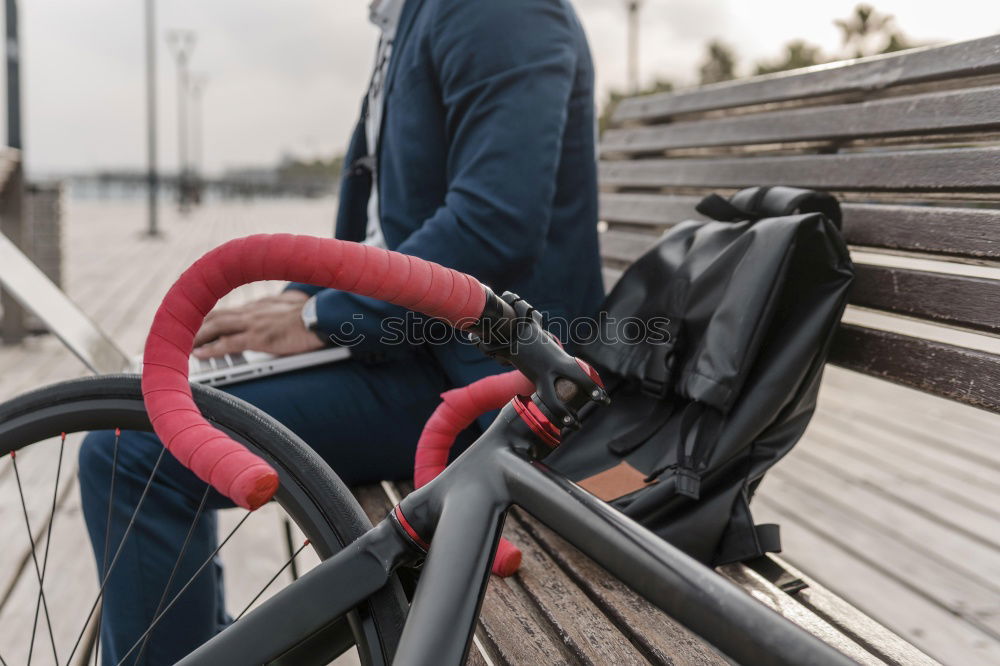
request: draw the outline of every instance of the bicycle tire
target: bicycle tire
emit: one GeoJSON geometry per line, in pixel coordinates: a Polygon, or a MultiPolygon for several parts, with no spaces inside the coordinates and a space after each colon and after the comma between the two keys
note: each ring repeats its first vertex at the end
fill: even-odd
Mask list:
{"type": "MultiPolygon", "coordinates": [[[[265,413],[239,399],[216,389],[192,384],[195,402],[207,420],[264,458],[279,472],[280,486],[274,499],[306,535],[321,560],[328,558],[373,527],[352,493],[324,460],[294,434],[265,413]]],[[[130,430],[153,431],[143,404],[139,375],[110,375],[65,381],[29,392],[0,405],[0,456],[63,433],[120,428],[130,430]]],[[[348,616],[346,626],[342,621],[322,632],[322,636],[304,637],[298,646],[270,663],[286,664],[312,663],[343,647],[347,629],[358,649],[363,664],[377,666],[391,663],[406,615],[407,603],[397,579],[348,616]]]]}

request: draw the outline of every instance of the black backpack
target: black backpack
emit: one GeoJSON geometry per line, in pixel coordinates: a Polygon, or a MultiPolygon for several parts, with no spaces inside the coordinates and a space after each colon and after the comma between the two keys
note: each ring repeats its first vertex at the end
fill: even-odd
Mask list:
{"type": "Polygon", "coordinates": [[[803,433],[813,413],[828,348],[844,308],[854,269],[840,231],[840,204],[829,194],[784,187],[742,189],[729,200],[710,194],[696,209],[714,221],[688,221],[674,227],[625,272],[604,302],[601,326],[577,351],[600,370],[612,396],[612,406],[584,414],[586,428],[569,436],[545,462],[703,563],[717,565],[748,559],[781,549],[777,525],[754,525],[749,502],[764,473],[792,448],[803,433]]]}

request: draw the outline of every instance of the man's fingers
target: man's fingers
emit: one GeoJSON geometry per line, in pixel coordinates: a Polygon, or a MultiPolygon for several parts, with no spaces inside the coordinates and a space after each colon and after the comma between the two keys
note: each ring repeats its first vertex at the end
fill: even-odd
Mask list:
{"type": "Polygon", "coordinates": [[[204,319],[204,323],[210,322],[217,318],[239,313],[242,312],[243,308],[216,308],[207,314],[204,319]]]}
{"type": "Polygon", "coordinates": [[[212,342],[197,347],[193,352],[196,358],[202,359],[215,358],[244,351],[250,348],[250,336],[246,333],[239,333],[239,334],[223,336],[212,342]]]}
{"type": "Polygon", "coordinates": [[[230,335],[243,332],[248,328],[248,317],[241,312],[231,311],[224,311],[209,319],[207,316],[203,325],[196,335],[194,341],[194,346],[199,347],[225,335],[230,335]]]}

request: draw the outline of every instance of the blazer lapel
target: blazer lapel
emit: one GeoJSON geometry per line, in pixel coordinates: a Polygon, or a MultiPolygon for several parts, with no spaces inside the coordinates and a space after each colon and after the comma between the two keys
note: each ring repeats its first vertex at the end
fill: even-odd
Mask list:
{"type": "Polygon", "coordinates": [[[393,46],[393,51],[390,60],[384,90],[386,95],[391,91],[394,84],[396,72],[399,68],[399,55],[414,26],[416,17],[425,0],[406,0],[403,7],[393,46]]]}

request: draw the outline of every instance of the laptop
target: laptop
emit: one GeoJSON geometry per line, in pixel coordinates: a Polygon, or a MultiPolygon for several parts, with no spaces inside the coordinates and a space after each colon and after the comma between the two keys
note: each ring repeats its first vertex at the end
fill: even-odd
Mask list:
{"type": "MultiPolygon", "coordinates": [[[[22,252],[4,235],[0,233],[0,285],[25,307],[33,312],[64,345],[68,348],[95,374],[141,371],[141,356],[129,356],[22,252]]],[[[334,347],[291,356],[277,356],[261,352],[250,351],[207,360],[191,358],[189,371],[190,381],[213,386],[223,386],[262,377],[340,361],[350,357],[350,351],[343,347],[334,347]]]]}

